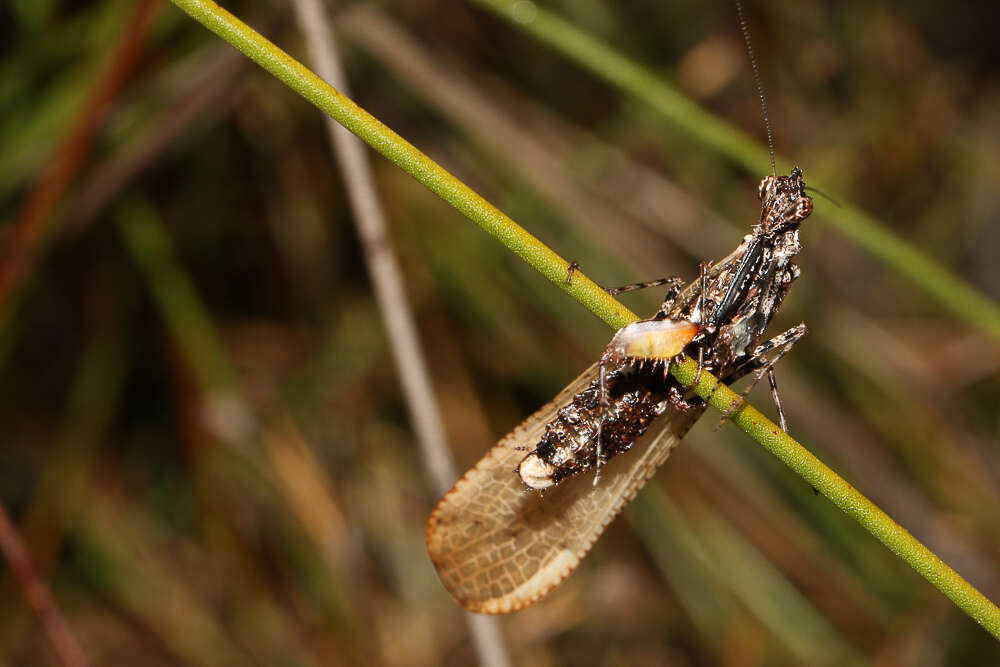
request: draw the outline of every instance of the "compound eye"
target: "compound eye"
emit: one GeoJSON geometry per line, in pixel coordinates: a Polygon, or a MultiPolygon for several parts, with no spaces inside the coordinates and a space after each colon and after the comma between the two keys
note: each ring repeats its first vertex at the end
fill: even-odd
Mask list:
{"type": "Polygon", "coordinates": [[[759,189],[759,198],[761,202],[764,202],[766,197],[769,190],[771,190],[775,181],[775,176],[767,176],[760,182],[759,189]]]}
{"type": "Polygon", "coordinates": [[[795,218],[800,221],[805,219],[813,212],[813,203],[811,198],[803,197],[797,201],[794,213],[795,218]]]}

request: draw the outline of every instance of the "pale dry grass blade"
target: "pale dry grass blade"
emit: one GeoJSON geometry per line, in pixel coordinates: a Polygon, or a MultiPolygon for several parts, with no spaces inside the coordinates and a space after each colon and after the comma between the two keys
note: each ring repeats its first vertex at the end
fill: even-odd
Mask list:
{"type": "Polygon", "coordinates": [[[505,161],[563,218],[618,247],[629,263],[656,272],[666,266],[681,267],[687,261],[676,250],[677,245],[697,257],[719,249],[707,227],[724,235],[726,226],[662,176],[630,160],[622,151],[607,145],[588,132],[551,113],[521,91],[427,47],[408,34],[386,14],[370,6],[357,5],[345,11],[339,21],[346,38],[377,61],[430,106],[460,128],[497,159],[505,161]],[[596,182],[589,172],[598,154],[602,168],[596,182]],[[590,167],[581,167],[581,155],[586,155],[590,167]]]}
{"type": "Polygon", "coordinates": [[[286,499],[305,530],[323,554],[330,566],[341,572],[348,572],[349,543],[347,523],[331,489],[328,480],[322,473],[324,469],[290,418],[282,416],[262,432],[262,437],[278,482],[286,499]]]}
{"type": "MultiPolygon", "coordinates": [[[[403,277],[395,252],[364,144],[343,127],[327,117],[327,128],[332,150],[340,167],[367,266],[371,275],[376,299],[383,317],[409,414],[428,475],[435,490],[442,491],[455,476],[455,468],[427,363],[421,347],[416,323],[404,288],[403,277]]],[[[293,5],[299,27],[305,38],[317,71],[325,80],[348,95],[347,79],[320,0],[293,0],[293,5]]],[[[499,628],[492,622],[469,618],[467,622],[480,662],[488,667],[506,667],[510,662],[499,628]]]]}

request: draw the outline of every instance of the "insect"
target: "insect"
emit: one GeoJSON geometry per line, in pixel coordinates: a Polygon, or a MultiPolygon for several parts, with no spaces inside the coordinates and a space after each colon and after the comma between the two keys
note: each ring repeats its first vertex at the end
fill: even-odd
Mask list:
{"type": "Polygon", "coordinates": [[[767,175],[760,183],[761,217],[734,252],[716,264],[703,263],[699,278],[684,287],[680,278],[655,282],[671,285],[662,306],[653,317],[619,329],[602,356],[556,397],[501,440],[439,501],[428,521],[427,548],[443,584],[462,606],[479,613],[507,613],[534,603],[548,593],[575,568],[603,530],[663,462],[705,409],[704,401],[691,395],[668,372],[671,362],[686,352],[724,382],[733,382],[753,371],[756,381],[768,373],[783,429],[787,427],[777,394],[772,365],[806,332],[803,324],[762,343],[763,333],[800,271],[791,261],[799,251],[798,228],[813,210],[798,168],[788,176],[767,175]],[[592,468],[599,472],[593,476],[579,474],[592,468]]]}
{"type": "Polygon", "coordinates": [[[756,369],[769,372],[775,400],[783,428],[788,431],[773,375],[773,364],[806,332],[802,324],[768,343],[767,350],[776,349],[778,354],[769,361],[757,347],[766,327],[799,271],[790,261],[799,250],[798,226],[812,211],[812,200],[805,195],[801,172],[797,168],[787,177],[768,176],[761,183],[759,193],[763,208],[760,221],[733,254],[734,261],[712,275],[709,264],[702,264],[702,275],[685,298],[677,298],[682,282],[677,277],[663,282],[672,285],[657,315],[618,330],[599,362],[595,402],[592,390],[579,393],[547,427],[538,446],[518,466],[518,474],[529,489],[547,489],[568,476],[596,466],[595,485],[599,480],[599,469],[608,459],[625,450],[668,406],[687,411],[694,406],[683,399],[684,388],[666,378],[671,361],[686,350],[696,351],[700,369],[706,368],[732,380],[732,374],[756,369]]]}

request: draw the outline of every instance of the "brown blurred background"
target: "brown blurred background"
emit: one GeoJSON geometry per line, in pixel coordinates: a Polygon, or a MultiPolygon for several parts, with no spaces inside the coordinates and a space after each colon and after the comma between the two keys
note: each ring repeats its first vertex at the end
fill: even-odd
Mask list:
{"type": "MultiPolygon", "coordinates": [[[[477,660],[460,610],[440,587],[423,546],[424,523],[436,496],[419,455],[344,193],[319,112],[167,2],[12,0],[0,6],[0,273],[0,426],[0,497],[75,639],[94,665],[461,665],[477,660]]],[[[1000,663],[1000,646],[947,599],[741,432],[708,415],[570,579],[546,601],[499,623],[516,665],[952,665],[1000,663]]],[[[678,274],[693,279],[700,260],[725,256],[756,221],[759,178],[475,2],[337,2],[330,12],[355,100],[604,285],[678,274]]],[[[1000,80],[995,42],[1000,14],[990,3],[827,3],[807,1],[747,5],[779,152],[822,180],[834,200],[861,206],[894,233],[995,300],[1000,293],[1000,80]]],[[[804,319],[811,332],[778,367],[783,400],[794,435],[994,600],[1000,598],[1000,414],[1000,346],[996,337],[959,319],[911,282],[845,238],[825,218],[836,205],[817,196],[816,211],[803,227],[802,275],[772,329],[777,332],[804,319]]],[[[458,466],[464,468],[596,358],[611,334],[605,325],[386,160],[373,156],[375,175],[458,466]]],[[[669,82],[737,128],[761,138],[760,109],[731,3],[561,1],[544,6],[669,82]]],[[[0,567],[0,664],[59,664],[45,634],[8,563],[0,567]]],[[[284,0],[224,5],[301,60],[309,56],[284,0]]],[[[641,315],[655,310],[661,290],[624,298],[641,315]]],[[[757,389],[750,400],[773,414],[766,390],[757,389]]]]}

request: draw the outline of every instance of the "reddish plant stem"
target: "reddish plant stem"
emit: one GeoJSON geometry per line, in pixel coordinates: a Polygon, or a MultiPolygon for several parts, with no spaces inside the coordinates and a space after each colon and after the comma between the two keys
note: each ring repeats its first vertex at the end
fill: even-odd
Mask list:
{"type": "Polygon", "coordinates": [[[25,278],[46,235],[48,223],[56,206],[75,177],[89,152],[95,137],[113,100],[131,72],[137,60],[157,10],[162,6],[162,0],[143,0],[136,5],[106,70],[93,87],[74,125],[61,142],[36,185],[14,221],[5,247],[0,250],[0,306],[7,305],[13,293],[25,278]]]}
{"type": "Polygon", "coordinates": [[[82,667],[88,664],[87,659],[59,608],[47,584],[37,573],[27,548],[5,508],[0,503],[0,550],[21,587],[26,601],[41,622],[44,631],[61,663],[67,667],[82,667]]]}

